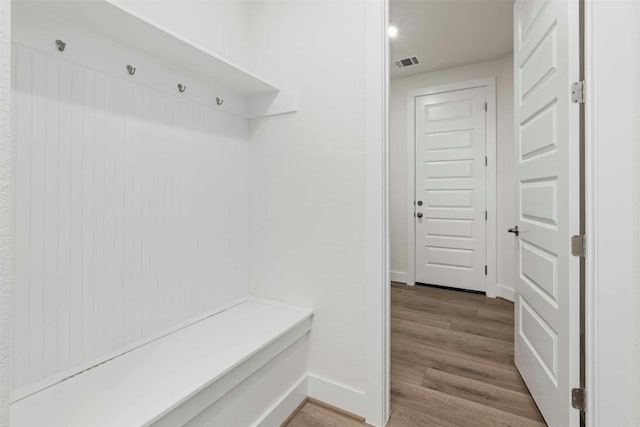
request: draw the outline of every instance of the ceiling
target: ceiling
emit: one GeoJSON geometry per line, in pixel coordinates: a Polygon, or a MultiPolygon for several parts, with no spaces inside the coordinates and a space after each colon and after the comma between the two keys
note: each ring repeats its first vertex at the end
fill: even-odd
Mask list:
{"type": "Polygon", "coordinates": [[[390,51],[392,63],[390,69],[392,78],[402,77],[500,58],[513,52],[513,0],[390,0],[390,24],[398,28],[398,35],[390,41],[390,51]],[[412,56],[418,57],[420,63],[406,68],[397,68],[393,61],[412,56]]]}

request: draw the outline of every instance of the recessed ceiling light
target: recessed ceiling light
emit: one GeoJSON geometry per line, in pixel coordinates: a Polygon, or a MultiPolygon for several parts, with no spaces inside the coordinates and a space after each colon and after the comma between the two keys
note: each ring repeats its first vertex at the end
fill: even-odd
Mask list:
{"type": "Polygon", "coordinates": [[[398,32],[398,28],[392,25],[388,27],[388,33],[389,37],[394,38],[397,36],[398,32]]]}

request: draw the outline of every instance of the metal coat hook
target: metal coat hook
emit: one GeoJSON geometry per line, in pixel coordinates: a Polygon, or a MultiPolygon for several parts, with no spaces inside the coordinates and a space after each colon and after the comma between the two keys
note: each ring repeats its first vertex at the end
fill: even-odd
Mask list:
{"type": "Polygon", "coordinates": [[[224,100],[224,99],[217,97],[216,98],[216,104],[219,106],[223,104],[224,100]]]}
{"type": "Polygon", "coordinates": [[[126,67],[129,74],[130,75],[134,75],[137,69],[134,67],[130,65],[126,65],[128,66],[126,67]]]}
{"type": "Polygon", "coordinates": [[[185,92],[186,88],[186,86],[181,84],[180,82],[177,86],[180,93],[181,91],[181,93],[185,92]]]}
{"type": "Polygon", "coordinates": [[[59,51],[62,52],[64,51],[66,47],[66,43],[63,41],[58,39],[58,40],[55,41],[55,44],[59,51]]]}

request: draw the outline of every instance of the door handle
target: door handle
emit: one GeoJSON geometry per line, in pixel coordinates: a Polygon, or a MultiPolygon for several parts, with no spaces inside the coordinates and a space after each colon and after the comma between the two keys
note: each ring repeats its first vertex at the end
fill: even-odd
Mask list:
{"type": "Polygon", "coordinates": [[[422,218],[423,217],[423,213],[419,212],[415,215],[419,218],[422,218]]]}
{"type": "Polygon", "coordinates": [[[519,234],[519,230],[517,224],[515,227],[507,229],[509,233],[514,233],[517,237],[519,234]]]}

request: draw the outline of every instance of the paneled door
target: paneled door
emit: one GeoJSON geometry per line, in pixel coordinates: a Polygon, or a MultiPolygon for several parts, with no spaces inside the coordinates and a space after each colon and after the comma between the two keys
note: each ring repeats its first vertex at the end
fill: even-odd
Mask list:
{"type": "Polygon", "coordinates": [[[416,282],[480,291],[485,291],[486,237],[485,204],[486,184],[485,152],[486,148],[486,87],[480,87],[415,97],[415,180],[416,282]]]}
{"type": "Polygon", "coordinates": [[[579,258],[571,255],[571,236],[579,233],[579,106],[571,101],[571,84],[579,79],[579,19],[578,2],[553,0],[542,1],[517,0],[514,7],[515,137],[516,154],[518,251],[515,293],[515,362],[549,427],[569,427],[578,425],[580,413],[571,406],[571,389],[579,385],[579,258]]]}

